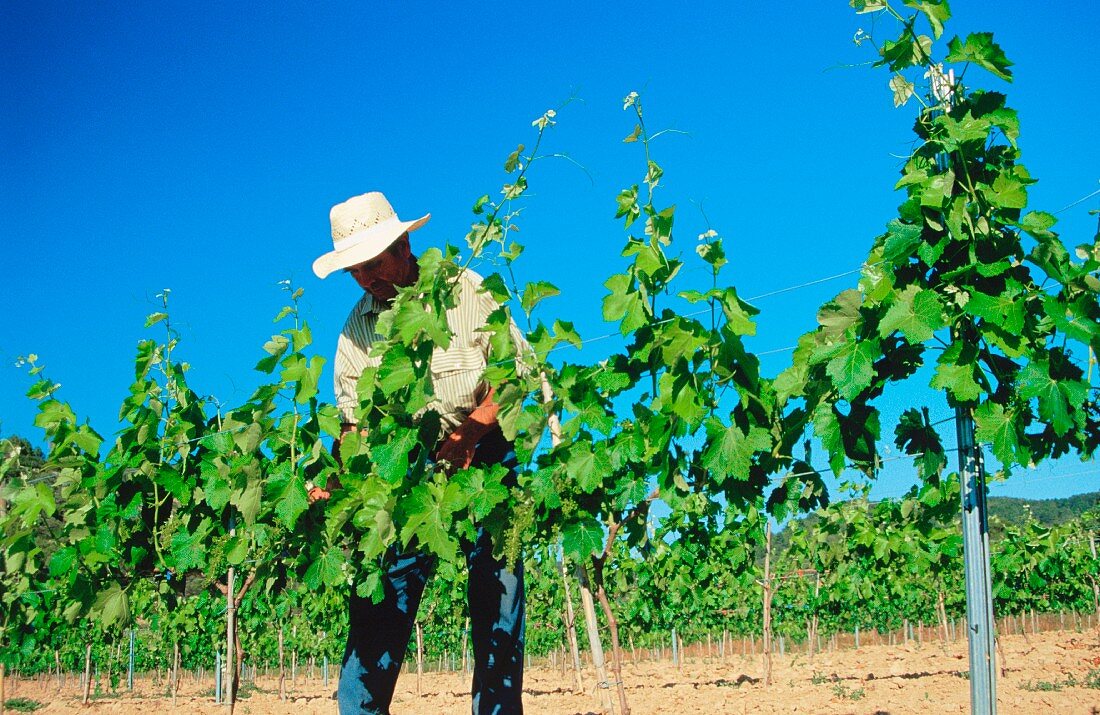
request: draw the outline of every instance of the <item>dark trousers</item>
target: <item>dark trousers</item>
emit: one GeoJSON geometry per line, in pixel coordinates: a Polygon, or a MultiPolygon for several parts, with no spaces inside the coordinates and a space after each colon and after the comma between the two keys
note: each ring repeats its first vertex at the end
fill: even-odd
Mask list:
{"type": "MultiPolygon", "coordinates": [[[[435,557],[421,553],[394,555],[383,582],[384,598],[377,604],[352,593],[349,600],[349,633],[338,689],[340,715],[388,715],[399,671],[407,650],[421,597],[435,566],[435,557]]],[[[521,715],[521,702],[525,617],[525,601],[522,562],[512,567],[493,557],[491,540],[485,530],[479,530],[475,543],[463,542],[469,575],[468,596],[474,664],[472,691],[474,715],[521,715]]],[[[475,458],[475,464],[503,463],[511,467],[516,463],[514,454],[496,438],[480,443],[475,458]]]]}

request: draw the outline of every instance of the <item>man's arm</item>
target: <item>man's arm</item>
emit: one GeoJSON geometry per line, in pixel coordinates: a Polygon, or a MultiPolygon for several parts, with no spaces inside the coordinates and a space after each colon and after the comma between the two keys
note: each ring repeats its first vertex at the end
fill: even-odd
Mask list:
{"type": "Polygon", "coordinates": [[[445,438],[436,455],[437,460],[449,462],[452,470],[464,469],[472,463],[476,446],[480,440],[497,426],[497,416],[499,412],[499,406],[494,399],[494,389],[490,387],[485,397],[461,425],[445,438]]]}

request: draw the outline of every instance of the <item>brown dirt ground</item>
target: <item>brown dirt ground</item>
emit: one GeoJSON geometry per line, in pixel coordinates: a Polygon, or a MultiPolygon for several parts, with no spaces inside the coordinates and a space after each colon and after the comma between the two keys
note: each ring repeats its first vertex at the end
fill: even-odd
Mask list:
{"type": "MultiPolygon", "coordinates": [[[[818,654],[811,663],[804,652],[775,657],[772,686],[763,686],[761,656],[732,656],[727,659],[689,656],[679,670],[669,662],[626,664],[624,674],[630,707],[636,715],[663,713],[809,713],[879,715],[969,712],[969,685],[963,674],[967,668],[966,642],[901,646],[875,645],[818,654]]],[[[1100,715],[1100,690],[1081,685],[1090,670],[1100,669],[1100,631],[1087,630],[1004,636],[998,704],[1001,715],[1044,713],[1100,715]],[[1072,676],[1079,684],[1067,685],[1072,676]]],[[[25,697],[47,703],[38,713],[185,713],[189,715],[227,713],[227,708],[213,703],[210,680],[200,683],[186,677],[177,706],[154,693],[163,693],[165,685],[143,680],[134,694],[102,696],[83,709],[76,687],[68,686],[59,694],[55,685],[36,682],[7,683],[7,698],[25,697]]],[[[424,674],[419,697],[415,672],[401,676],[392,710],[395,715],[428,715],[469,713],[469,676],[459,673],[424,674]]],[[[588,692],[572,693],[572,673],[563,674],[559,668],[529,667],[525,676],[525,709],[528,714],[583,715],[602,711],[591,673],[584,673],[588,692]]],[[[281,714],[285,715],[336,714],[336,704],[319,679],[298,681],[286,703],[278,700],[276,679],[260,677],[255,691],[237,703],[237,715],[281,714]]]]}

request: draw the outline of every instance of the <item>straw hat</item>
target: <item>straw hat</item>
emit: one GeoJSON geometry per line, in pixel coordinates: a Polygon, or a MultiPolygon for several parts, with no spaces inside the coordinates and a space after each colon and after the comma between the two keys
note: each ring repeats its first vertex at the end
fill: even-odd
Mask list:
{"type": "Polygon", "coordinates": [[[331,230],[334,250],[319,257],[313,262],[313,270],[318,277],[323,279],[332,272],[369,260],[379,255],[404,233],[417,230],[430,219],[430,213],[414,221],[401,221],[382,193],[370,192],[350,199],[333,207],[330,213],[331,230]]]}

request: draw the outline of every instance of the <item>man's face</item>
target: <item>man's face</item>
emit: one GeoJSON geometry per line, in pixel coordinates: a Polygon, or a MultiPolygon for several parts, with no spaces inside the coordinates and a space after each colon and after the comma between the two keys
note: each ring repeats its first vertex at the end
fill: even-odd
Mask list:
{"type": "Polygon", "coordinates": [[[390,301],[396,296],[398,287],[410,285],[416,280],[415,262],[412,258],[407,232],[401,236],[381,254],[369,260],[350,267],[343,270],[352,276],[360,287],[381,301],[390,301]]]}

